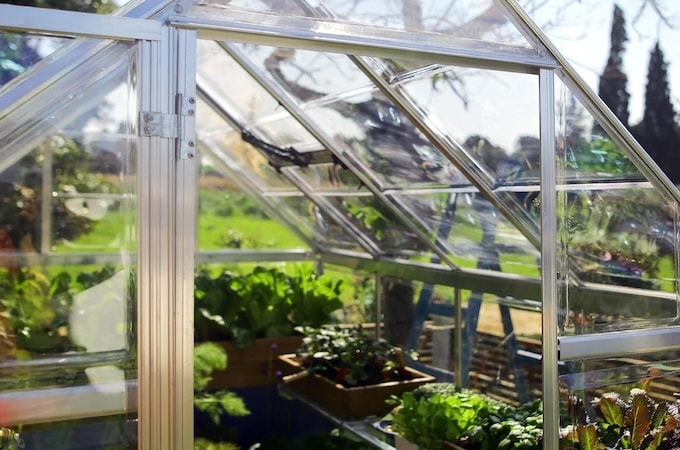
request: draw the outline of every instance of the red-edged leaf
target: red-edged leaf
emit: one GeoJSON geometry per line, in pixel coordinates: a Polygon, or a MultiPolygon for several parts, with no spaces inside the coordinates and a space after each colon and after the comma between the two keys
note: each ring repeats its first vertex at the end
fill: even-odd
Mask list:
{"type": "Polygon", "coordinates": [[[626,423],[629,427],[631,431],[632,450],[639,450],[643,440],[650,429],[651,416],[648,405],[646,396],[642,395],[637,395],[632,398],[631,408],[626,415],[626,423]]]}
{"type": "Polygon", "coordinates": [[[616,401],[619,397],[611,397],[605,394],[603,397],[601,397],[598,404],[604,418],[607,423],[616,425],[620,427],[624,426],[624,414],[621,408],[616,401]]]}
{"type": "Polygon", "coordinates": [[[595,425],[591,424],[587,425],[578,425],[577,429],[578,439],[580,446],[581,450],[596,450],[603,447],[602,445],[598,446],[597,429],[595,425]]]}

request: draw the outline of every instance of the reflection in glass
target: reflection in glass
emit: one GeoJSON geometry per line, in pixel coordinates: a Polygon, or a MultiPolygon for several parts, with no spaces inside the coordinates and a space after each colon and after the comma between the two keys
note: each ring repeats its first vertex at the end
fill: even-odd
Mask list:
{"type": "Polygon", "coordinates": [[[349,148],[360,162],[359,170],[367,173],[384,183],[384,188],[402,188],[429,185],[446,186],[469,183],[440,152],[435,149],[418,129],[391,103],[376,93],[373,98],[366,100],[362,97],[338,101],[329,105],[308,110],[309,117],[341,144],[343,148],[349,148]]]}
{"type": "Polygon", "coordinates": [[[4,86],[9,82],[23,73],[32,66],[36,64],[60,48],[73,41],[72,39],[52,37],[39,35],[33,35],[22,33],[12,33],[4,31],[0,33],[0,86],[4,86]]]}
{"type": "MultiPolygon", "coordinates": [[[[80,84],[87,108],[81,109],[80,96],[62,98],[52,111],[63,122],[62,133],[43,134],[43,110],[36,110],[22,140],[11,141],[11,151],[22,156],[0,172],[0,381],[1,424],[14,428],[22,424],[22,436],[28,448],[136,447],[136,297],[134,255],[136,251],[135,146],[137,138],[130,126],[136,116],[135,70],[126,49],[111,71],[111,76],[88,81],[98,87],[80,84]],[[65,264],[58,252],[88,252],[87,257],[72,254],[71,263],[65,264]],[[85,423],[92,425],[94,433],[81,433],[78,427],[85,423]],[[121,74],[130,76],[130,80],[121,85],[121,74]],[[56,443],[54,433],[65,439],[56,443]],[[34,142],[29,147],[19,143],[34,142]]],[[[55,93],[45,92],[31,100],[39,103],[44,95],[48,97],[55,93]]]]}
{"type": "Polygon", "coordinates": [[[282,16],[296,16],[305,15],[312,18],[328,19],[336,23],[347,23],[373,26],[386,29],[416,32],[427,32],[431,34],[501,44],[508,44],[529,48],[529,44],[506,18],[503,12],[490,0],[471,0],[452,2],[444,2],[433,0],[396,2],[388,0],[361,0],[350,2],[339,0],[323,0],[262,2],[250,0],[231,1],[221,0],[203,0],[193,2],[201,6],[206,5],[228,9],[232,12],[238,10],[272,13],[282,16]]]}
{"type": "Polygon", "coordinates": [[[538,80],[532,75],[475,69],[446,67],[428,74],[422,78],[399,85],[407,95],[426,112],[429,120],[472,155],[494,176],[496,186],[517,184],[538,183],[540,166],[538,80]]]}
{"type": "Polygon", "coordinates": [[[563,366],[563,373],[560,377],[560,385],[562,389],[560,438],[566,448],[586,448],[594,446],[605,448],[623,448],[628,441],[644,442],[659,441],[659,448],[680,448],[680,434],[677,392],[677,378],[680,373],[680,362],[677,351],[663,354],[655,353],[633,357],[622,355],[618,358],[589,361],[571,361],[563,366]]]}
{"type": "Polygon", "coordinates": [[[615,301],[610,298],[582,297],[576,288],[568,287],[561,302],[566,312],[563,333],[583,333],[630,328],[646,328],[667,322],[677,316],[677,264],[675,253],[677,246],[677,204],[654,189],[625,154],[570,94],[564,86],[559,85],[556,106],[557,117],[558,211],[558,252],[562,278],[569,287],[576,280],[608,286],[612,292],[619,287],[643,289],[654,293],[654,298],[648,298],[644,291],[631,295],[621,294],[615,301]]]}
{"type": "Polygon", "coordinates": [[[302,195],[293,197],[281,197],[279,200],[282,206],[291,211],[295,221],[302,229],[310,230],[315,241],[327,248],[333,248],[361,252],[365,252],[354,237],[350,236],[340,225],[321,208],[302,195]]]}
{"type": "Polygon", "coordinates": [[[314,189],[314,192],[327,191],[335,191],[356,192],[362,188],[362,184],[353,173],[337,164],[321,164],[303,168],[296,168],[292,169],[310,186],[314,189]]]}
{"type": "Polygon", "coordinates": [[[389,255],[414,256],[416,255],[431,256],[429,248],[417,235],[403,225],[399,218],[387,207],[370,193],[360,195],[346,195],[342,197],[328,197],[329,202],[336,208],[362,232],[366,235],[385,253],[389,255]]]}
{"type": "Polygon", "coordinates": [[[405,193],[393,194],[406,205],[413,215],[425,223],[431,234],[436,235],[447,244],[453,262],[460,267],[478,267],[529,276],[539,276],[540,262],[540,254],[494,207],[479,194],[472,192],[439,191],[435,193],[405,193]]]}

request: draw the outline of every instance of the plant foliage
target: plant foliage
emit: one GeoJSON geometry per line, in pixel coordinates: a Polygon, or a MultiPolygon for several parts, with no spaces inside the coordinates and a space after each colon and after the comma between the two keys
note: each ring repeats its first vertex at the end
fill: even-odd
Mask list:
{"type": "Polygon", "coordinates": [[[293,335],[295,326],[320,326],[332,321],[332,312],[342,307],[340,296],[343,282],[324,275],[318,276],[310,269],[301,268],[292,276],[279,269],[258,266],[251,273],[239,274],[225,271],[213,277],[205,270],[199,270],[195,278],[195,335],[197,341],[212,341],[232,339],[238,347],[250,347],[257,337],[279,337],[293,335]]]}
{"type": "Polygon", "coordinates": [[[386,341],[368,335],[361,326],[354,327],[317,328],[307,327],[301,327],[295,328],[304,335],[303,342],[296,355],[300,358],[301,365],[311,372],[321,375],[347,387],[352,387],[376,384],[387,381],[402,381],[410,378],[405,366],[402,349],[393,346],[386,341]]]}

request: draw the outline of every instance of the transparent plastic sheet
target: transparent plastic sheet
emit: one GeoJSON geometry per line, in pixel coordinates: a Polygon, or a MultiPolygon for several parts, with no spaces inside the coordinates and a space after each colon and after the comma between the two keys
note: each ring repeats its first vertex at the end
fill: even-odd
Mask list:
{"type": "Polygon", "coordinates": [[[16,108],[11,115],[0,118],[0,139],[3,143],[0,153],[1,160],[0,169],[5,169],[24,155],[13,149],[20,148],[27,152],[35,146],[42,136],[66,125],[101,102],[107,95],[111,86],[124,82],[127,76],[127,65],[131,44],[127,43],[112,43],[107,48],[91,57],[86,64],[81,64],[51,84],[50,89],[42,91],[16,108]]]}
{"type": "Polygon", "coordinates": [[[460,267],[479,267],[479,260],[494,259],[500,270],[507,273],[514,273],[527,276],[538,277],[540,272],[540,254],[515,227],[505,220],[498,210],[475,191],[470,189],[459,192],[455,190],[401,192],[392,194],[402,202],[412,216],[419,218],[425,225],[430,233],[445,242],[454,263],[460,267]]]}
{"type": "Polygon", "coordinates": [[[196,0],[190,15],[202,13],[210,15],[206,10],[223,10],[234,18],[234,13],[243,13],[244,18],[253,13],[292,17],[327,18],[337,26],[345,24],[372,26],[387,33],[397,31],[420,32],[420,39],[438,41],[454,38],[478,41],[480,45],[502,44],[514,48],[531,48],[531,46],[511,22],[507,20],[502,10],[489,0],[470,0],[453,4],[434,0],[420,1],[393,2],[388,0],[362,0],[348,3],[341,0],[325,1],[289,0],[278,2],[205,0],[196,0]]]}
{"type": "Polygon", "coordinates": [[[55,51],[71,42],[73,39],[62,38],[40,35],[34,35],[23,33],[14,33],[4,31],[0,33],[0,86],[2,86],[1,95],[4,89],[10,89],[9,87],[5,87],[8,83],[25,72],[32,66],[38,63],[55,51]]]}
{"type": "Polygon", "coordinates": [[[678,245],[677,204],[652,187],[629,158],[601,128],[562,83],[557,83],[557,98],[558,228],[558,247],[559,275],[565,287],[560,293],[564,319],[559,332],[565,334],[579,334],[631,328],[650,328],[663,325],[677,317],[677,258],[674,252],[678,245]],[[604,289],[637,288],[639,296],[627,295],[615,300],[584,300],[574,284],[575,280],[599,285],[604,289]],[[655,294],[659,299],[647,299],[645,290],[655,294]]]}
{"type": "Polygon", "coordinates": [[[25,150],[0,173],[2,203],[0,269],[3,309],[0,370],[0,424],[13,428],[22,424],[21,435],[27,449],[54,446],[79,448],[95,445],[136,445],[136,277],[134,258],[136,250],[136,177],[134,160],[136,136],[132,136],[136,119],[137,75],[135,46],[113,46],[91,70],[109,69],[109,74],[95,75],[85,85],[81,79],[75,92],[74,80],[88,70],[76,70],[53,83],[66,89],[59,96],[45,90],[17,110],[28,123],[23,130],[12,129],[5,120],[2,132],[10,136],[4,145],[25,150]],[[46,126],[46,120],[59,125],[59,133],[46,126]],[[86,258],[72,252],[87,252],[86,258]],[[92,432],[82,432],[83,427],[91,427],[92,432]],[[100,206],[102,200],[112,201],[100,206]]]}
{"type": "Polygon", "coordinates": [[[623,355],[615,359],[590,361],[570,361],[564,368],[567,373],[560,376],[561,404],[561,441],[565,448],[585,448],[589,445],[603,445],[609,448],[624,448],[632,442],[655,442],[658,448],[676,449],[680,444],[680,427],[678,407],[680,403],[678,389],[680,377],[680,360],[667,358],[677,358],[679,352],[668,352],[664,354],[653,354],[635,358],[627,358],[623,355]]]}

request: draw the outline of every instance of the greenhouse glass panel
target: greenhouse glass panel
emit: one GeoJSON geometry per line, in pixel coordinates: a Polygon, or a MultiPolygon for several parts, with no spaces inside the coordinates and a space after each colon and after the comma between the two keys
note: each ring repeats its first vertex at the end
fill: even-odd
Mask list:
{"type": "Polygon", "coordinates": [[[680,353],[672,351],[662,353],[654,352],[643,355],[623,355],[607,359],[571,361],[561,367],[560,385],[562,389],[560,438],[565,444],[582,448],[589,442],[609,448],[619,448],[629,442],[660,442],[659,448],[678,448],[680,443],[677,389],[680,371],[680,353]]]}
{"type": "MultiPolygon", "coordinates": [[[[87,114],[93,109],[101,108],[105,98],[123,83],[128,76],[128,64],[130,43],[93,41],[87,40],[87,43],[99,43],[99,51],[90,57],[87,64],[80,64],[73,67],[60,68],[66,73],[61,78],[49,80],[49,88],[25,99],[0,120],[0,142],[4,142],[0,150],[0,170],[6,169],[31,150],[47,135],[53,134],[54,130],[70,126],[75,132],[90,131],[82,128],[86,125],[76,119],[87,114]]],[[[111,126],[120,123],[120,116],[126,112],[115,108],[107,110],[113,114],[111,126]]],[[[32,69],[37,72],[43,69],[40,64],[32,69]]],[[[25,75],[26,79],[32,76],[32,71],[25,75]]]]}
{"type": "Polygon", "coordinates": [[[564,86],[558,84],[557,106],[558,200],[558,251],[562,272],[567,288],[561,299],[562,306],[567,312],[559,332],[566,334],[592,333],[630,328],[648,328],[665,324],[677,317],[677,247],[678,207],[675,201],[667,198],[646,179],[618,145],[586,111],[564,86]],[[633,288],[632,295],[620,295],[616,298],[591,296],[582,296],[577,285],[580,281],[607,286],[604,290],[613,293],[622,288],[633,288]]]}
{"type": "Polygon", "coordinates": [[[314,192],[331,192],[335,193],[340,192],[344,192],[350,194],[356,192],[362,188],[362,183],[353,173],[337,164],[321,164],[303,168],[294,167],[289,169],[294,172],[310,186],[314,192]]]}
{"type": "MultiPolygon", "coordinates": [[[[529,44],[513,25],[508,21],[501,9],[489,0],[471,0],[463,2],[448,3],[434,0],[395,2],[388,0],[362,0],[353,2],[306,0],[288,0],[283,2],[206,0],[195,1],[196,6],[220,8],[232,17],[240,17],[237,13],[241,12],[245,18],[251,18],[247,11],[288,16],[307,16],[313,18],[328,19],[338,25],[368,25],[387,32],[405,31],[417,33],[422,37],[428,35],[429,39],[457,38],[488,43],[508,45],[512,47],[531,48],[529,44]]],[[[210,12],[194,8],[193,12],[210,15],[210,12]]]]}
{"type": "Polygon", "coordinates": [[[397,82],[402,93],[416,103],[427,115],[433,126],[443,132],[466,152],[473,155],[493,178],[493,186],[537,184],[540,171],[538,78],[532,75],[456,67],[434,67],[432,71],[419,74],[417,79],[410,81],[413,77],[408,74],[403,75],[404,82],[397,82]]]}
{"type": "Polygon", "coordinates": [[[369,193],[364,193],[360,195],[327,196],[328,201],[353,223],[355,227],[370,238],[381,250],[385,254],[393,256],[414,257],[431,260],[434,256],[430,247],[412,230],[406,227],[394,212],[375,196],[369,193]]]}
{"type": "Polygon", "coordinates": [[[26,71],[30,67],[48,57],[54,52],[72,42],[72,39],[52,37],[41,35],[34,35],[23,33],[0,32],[0,86],[3,86],[26,71]]]}
{"type": "Polygon", "coordinates": [[[282,207],[290,210],[293,214],[292,220],[303,230],[309,230],[315,242],[327,250],[339,249],[348,250],[365,253],[366,251],[358,242],[356,236],[351,236],[346,229],[346,225],[342,225],[340,221],[332,216],[320,206],[315,204],[309,199],[300,195],[301,196],[281,197],[276,199],[282,207]]]}
{"type": "Polygon", "coordinates": [[[243,141],[241,134],[228,125],[210,108],[205,106],[204,102],[199,102],[197,110],[197,122],[201,123],[204,119],[209,123],[221,123],[221,126],[211,129],[204,129],[202,125],[197,127],[197,136],[202,150],[212,161],[213,165],[220,164],[238,173],[259,191],[264,192],[280,191],[287,192],[296,192],[294,185],[272,166],[267,158],[257,149],[243,141]]]}
{"type": "MultiPolygon", "coordinates": [[[[54,84],[64,88],[57,99],[54,92],[42,91],[18,109],[28,124],[14,128],[5,119],[2,129],[10,139],[4,142],[19,154],[0,173],[1,204],[0,295],[3,311],[0,374],[0,415],[3,426],[18,432],[27,448],[136,447],[137,376],[136,271],[135,265],[137,214],[135,158],[138,140],[132,125],[137,117],[137,47],[113,45],[101,53],[110,71],[73,85],[76,73],[63,76],[54,84]],[[33,110],[33,117],[25,106],[44,105],[33,110]],[[110,60],[112,48],[119,60],[110,60]],[[80,253],[62,255],[62,251],[80,253]]],[[[24,75],[30,79],[35,66],[24,75]]]]}
{"type": "Polygon", "coordinates": [[[492,204],[485,200],[481,194],[469,191],[440,190],[442,191],[402,191],[391,194],[403,204],[412,216],[420,219],[431,233],[443,241],[449,250],[451,260],[459,267],[474,267],[495,270],[522,275],[536,277],[540,277],[540,252],[513,226],[508,222],[492,204]]]}

